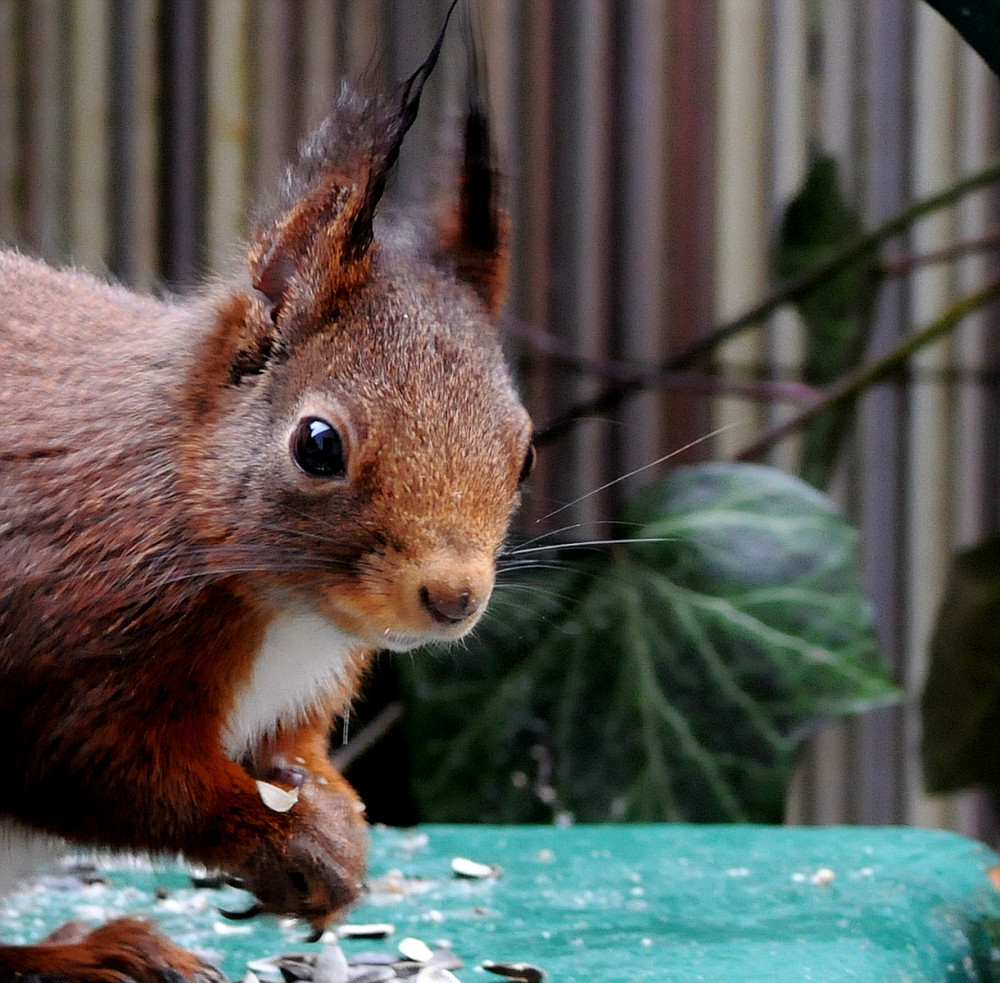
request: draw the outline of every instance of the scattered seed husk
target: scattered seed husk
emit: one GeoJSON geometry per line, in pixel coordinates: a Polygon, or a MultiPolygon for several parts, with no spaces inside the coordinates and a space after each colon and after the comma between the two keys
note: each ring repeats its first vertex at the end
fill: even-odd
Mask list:
{"type": "Polygon", "coordinates": [[[481,879],[496,878],[500,876],[502,872],[500,867],[482,863],[463,857],[454,857],[451,862],[451,869],[456,876],[471,879],[481,879]]]}
{"type": "Polygon", "coordinates": [[[521,983],[539,983],[546,978],[546,973],[540,967],[524,962],[507,962],[486,960],[481,964],[481,968],[490,972],[521,983]]]}
{"type": "Polygon", "coordinates": [[[312,964],[299,961],[283,960],[277,966],[284,983],[308,983],[317,979],[315,969],[312,964]]]}
{"type": "Polygon", "coordinates": [[[229,875],[223,873],[219,871],[209,871],[204,868],[195,868],[189,871],[189,876],[192,886],[197,888],[216,889],[226,886],[229,882],[229,875]]]}
{"type": "Polygon", "coordinates": [[[394,953],[386,951],[373,951],[364,951],[353,954],[348,961],[350,966],[387,965],[391,965],[399,959],[394,953]]]}
{"type": "Polygon", "coordinates": [[[443,969],[454,970],[463,968],[464,964],[460,957],[448,946],[440,945],[433,950],[431,957],[428,961],[426,965],[443,969]]]}
{"type": "Polygon", "coordinates": [[[281,813],[287,812],[297,803],[299,796],[299,789],[296,787],[286,790],[270,783],[256,780],[256,786],[261,799],[266,806],[273,811],[281,813]]]}
{"type": "Polygon", "coordinates": [[[820,886],[826,886],[832,883],[836,877],[836,873],[832,869],[823,867],[819,869],[811,876],[810,880],[813,885],[820,886]]]}
{"type": "Polygon", "coordinates": [[[349,983],[350,977],[350,972],[347,960],[339,945],[325,945],[316,958],[312,978],[313,983],[349,983]]]}
{"type": "Polygon", "coordinates": [[[415,983],[462,983],[451,971],[438,967],[430,966],[424,966],[415,976],[415,983]]]}
{"type": "MultiPolygon", "coordinates": [[[[248,972],[253,974],[259,983],[286,983],[288,977],[279,964],[288,957],[281,956],[273,956],[250,961],[247,965],[248,972]]],[[[307,967],[308,976],[300,976],[299,979],[311,979],[311,968],[307,967]]]]}
{"type": "Polygon", "coordinates": [[[387,983],[398,978],[396,973],[391,965],[368,965],[366,966],[352,966],[349,971],[349,983],[387,983]]]}
{"type": "Polygon", "coordinates": [[[387,937],[395,933],[395,926],[391,923],[347,923],[337,927],[336,934],[342,938],[365,939],[377,939],[387,937]]]}
{"type": "Polygon", "coordinates": [[[392,967],[396,975],[397,979],[404,980],[410,979],[414,977],[424,968],[424,964],[410,960],[401,960],[394,963],[392,967]]]}
{"type": "Polygon", "coordinates": [[[433,951],[426,943],[419,939],[412,937],[408,937],[401,940],[398,945],[398,951],[407,959],[420,963],[428,963],[434,955],[433,951]]]}

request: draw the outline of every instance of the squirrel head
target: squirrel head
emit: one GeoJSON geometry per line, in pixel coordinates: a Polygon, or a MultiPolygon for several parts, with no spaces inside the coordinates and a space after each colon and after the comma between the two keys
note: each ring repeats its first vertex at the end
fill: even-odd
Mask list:
{"type": "Polygon", "coordinates": [[[193,357],[186,397],[189,422],[183,456],[195,506],[191,517],[220,563],[264,604],[317,611],[365,646],[404,650],[426,641],[456,638],[471,628],[485,607],[494,583],[495,563],[532,459],[530,422],[508,375],[496,334],[506,263],[506,230],[487,117],[477,99],[468,111],[460,185],[445,219],[424,230],[402,218],[382,222],[377,207],[442,42],[440,37],[428,59],[404,85],[396,106],[343,92],[332,114],[302,147],[298,162],[289,169],[276,209],[255,228],[248,252],[249,284],[231,284],[213,300],[213,325],[193,357]]]}

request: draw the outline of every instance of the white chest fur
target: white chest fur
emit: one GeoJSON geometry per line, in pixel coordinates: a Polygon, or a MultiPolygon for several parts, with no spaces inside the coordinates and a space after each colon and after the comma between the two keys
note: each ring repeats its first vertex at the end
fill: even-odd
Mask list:
{"type": "Polygon", "coordinates": [[[238,760],[263,737],[273,731],[277,722],[295,722],[321,696],[344,680],[349,654],[360,647],[356,639],[344,633],[326,619],[312,613],[300,613],[277,618],[268,628],[249,679],[237,696],[223,732],[223,747],[229,759],[238,760]]]}

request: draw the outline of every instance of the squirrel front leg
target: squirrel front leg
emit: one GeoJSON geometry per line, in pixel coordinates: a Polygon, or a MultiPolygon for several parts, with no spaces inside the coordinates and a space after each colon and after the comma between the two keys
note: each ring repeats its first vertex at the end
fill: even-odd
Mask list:
{"type": "Polygon", "coordinates": [[[207,796],[212,806],[192,828],[191,842],[180,845],[185,855],[232,873],[258,899],[254,911],[296,915],[307,920],[318,932],[361,895],[368,839],[363,806],[352,788],[331,766],[319,747],[325,742],[328,726],[313,721],[264,742],[246,767],[220,755],[202,759],[197,768],[201,774],[195,785],[208,785],[207,796]],[[266,803],[258,782],[279,786],[298,796],[289,807],[266,803]]]}
{"type": "Polygon", "coordinates": [[[246,769],[254,781],[272,785],[291,793],[291,804],[283,815],[294,822],[295,830],[288,842],[288,866],[277,867],[265,857],[250,857],[237,872],[260,901],[256,910],[284,913],[291,912],[307,919],[317,931],[358,897],[361,889],[368,837],[363,804],[348,782],[331,766],[328,749],[331,713],[324,707],[298,725],[279,727],[275,735],[265,738],[249,758],[246,769]]]}

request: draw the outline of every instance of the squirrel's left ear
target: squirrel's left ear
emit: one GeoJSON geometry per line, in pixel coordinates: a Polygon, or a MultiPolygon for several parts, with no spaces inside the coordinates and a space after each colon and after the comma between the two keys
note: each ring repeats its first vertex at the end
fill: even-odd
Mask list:
{"type": "Polygon", "coordinates": [[[438,61],[450,17],[458,1],[452,0],[437,40],[422,65],[404,82],[395,108],[378,99],[367,103],[345,92],[332,113],[301,148],[298,162],[289,170],[276,214],[255,229],[247,259],[253,286],[266,300],[272,322],[287,321],[314,325],[334,309],[339,298],[358,287],[369,274],[373,218],[398,157],[404,137],[416,118],[424,86],[438,61]]]}
{"type": "Polygon", "coordinates": [[[474,93],[465,119],[463,156],[457,197],[441,217],[438,232],[437,258],[454,269],[458,278],[471,286],[479,294],[494,321],[499,317],[506,288],[510,231],[508,217],[502,205],[503,189],[488,117],[481,99],[474,93]]]}

